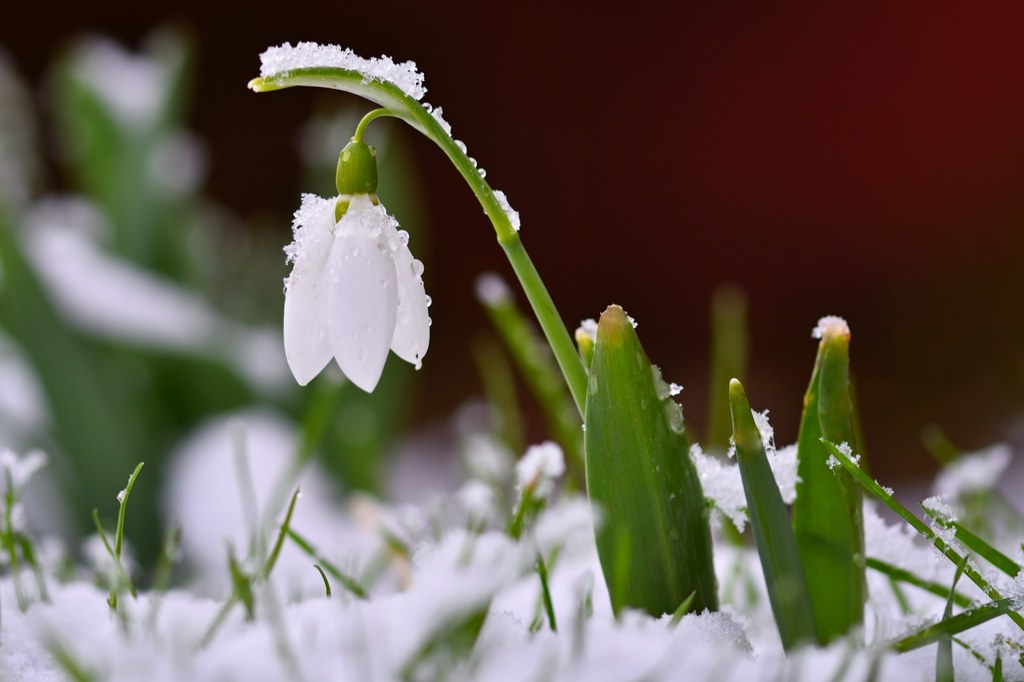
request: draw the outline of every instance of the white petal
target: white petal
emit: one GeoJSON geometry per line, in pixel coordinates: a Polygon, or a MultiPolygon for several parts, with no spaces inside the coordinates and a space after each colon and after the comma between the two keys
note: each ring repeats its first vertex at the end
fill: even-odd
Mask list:
{"type": "MultiPolygon", "coordinates": [[[[352,228],[342,230],[340,225],[327,267],[328,295],[328,332],[333,353],[341,369],[352,383],[367,392],[372,392],[380,378],[394,332],[398,297],[394,260],[379,227],[357,224],[352,228]]],[[[347,222],[355,207],[351,207],[343,222],[347,222]]],[[[352,216],[352,220],[358,222],[359,216],[352,216]]]]}
{"type": "Polygon", "coordinates": [[[296,240],[290,251],[294,258],[294,266],[286,286],[284,313],[284,347],[288,364],[297,382],[305,386],[327,365],[332,355],[327,329],[326,309],[327,295],[324,275],[333,240],[334,214],[334,199],[325,200],[307,195],[303,200],[303,207],[296,214],[296,240]]]}
{"type": "Polygon", "coordinates": [[[390,348],[402,359],[415,365],[418,369],[429,345],[430,318],[428,312],[427,297],[422,279],[422,264],[414,259],[408,247],[395,236],[397,245],[394,256],[398,287],[398,307],[395,331],[390,348]]]}

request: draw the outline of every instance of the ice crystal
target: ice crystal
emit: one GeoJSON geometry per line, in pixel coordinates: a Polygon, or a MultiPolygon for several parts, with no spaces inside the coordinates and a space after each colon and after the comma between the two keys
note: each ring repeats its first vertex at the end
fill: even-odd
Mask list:
{"type": "Polygon", "coordinates": [[[494,190],[493,194],[504,212],[513,228],[517,231],[519,231],[521,226],[520,214],[511,206],[504,192],[498,190],[494,190]]]}
{"type": "Polygon", "coordinates": [[[827,316],[820,318],[816,326],[812,331],[812,337],[816,339],[821,339],[827,335],[849,335],[850,331],[846,321],[842,318],[837,316],[827,316]]]}

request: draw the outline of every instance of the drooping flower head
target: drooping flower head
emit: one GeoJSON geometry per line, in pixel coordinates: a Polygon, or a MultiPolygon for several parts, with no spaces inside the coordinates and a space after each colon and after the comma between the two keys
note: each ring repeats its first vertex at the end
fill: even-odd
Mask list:
{"type": "Polygon", "coordinates": [[[429,343],[429,300],[422,281],[423,264],[413,257],[407,245],[408,236],[376,198],[376,170],[373,149],[360,142],[352,142],[342,151],[338,174],[340,196],[326,199],[304,194],[301,207],[294,215],[294,241],[285,250],[294,267],[285,284],[284,341],[287,362],[300,386],[308,383],[334,358],[347,378],[364,391],[371,392],[379,381],[389,350],[419,368],[429,343]],[[372,162],[372,179],[365,166],[372,162]],[[353,164],[364,166],[352,171],[353,164]]]}

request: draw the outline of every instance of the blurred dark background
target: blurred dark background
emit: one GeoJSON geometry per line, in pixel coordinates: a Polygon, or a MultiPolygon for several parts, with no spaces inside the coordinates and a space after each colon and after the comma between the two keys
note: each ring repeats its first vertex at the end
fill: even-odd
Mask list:
{"type": "MultiPolygon", "coordinates": [[[[688,419],[702,425],[706,414],[709,298],[719,284],[735,281],[749,293],[752,339],[751,371],[745,382],[755,407],[771,409],[779,443],[792,442],[816,347],[809,334],[821,314],[845,315],[853,330],[852,356],[868,449],[877,470],[901,475],[928,465],[918,436],[925,423],[937,422],[962,446],[972,449],[1012,435],[1024,400],[1022,257],[1024,253],[1024,6],[1014,3],[799,4],[754,8],[733,3],[627,4],[612,12],[589,3],[434,4],[250,3],[233,7],[191,0],[163,6],[138,3],[25,4],[0,27],[0,42],[29,83],[42,84],[47,68],[69,40],[84,33],[102,33],[134,49],[148,32],[171,21],[191,35],[198,54],[190,124],[209,146],[208,193],[285,242],[302,187],[298,148],[299,130],[314,111],[356,98],[330,91],[294,90],[257,96],[244,87],[258,72],[260,51],[285,41],[309,40],[347,45],[361,55],[413,59],[427,75],[427,101],[442,106],[455,132],[522,216],[522,237],[570,327],[617,302],[638,319],[641,339],[668,379],[686,386],[682,399],[688,419]]],[[[420,424],[443,417],[480,386],[467,346],[472,332],[488,324],[473,297],[473,281],[485,269],[512,275],[473,196],[436,148],[409,130],[401,130],[421,174],[430,241],[426,286],[433,299],[433,337],[418,387],[420,424]]]]}

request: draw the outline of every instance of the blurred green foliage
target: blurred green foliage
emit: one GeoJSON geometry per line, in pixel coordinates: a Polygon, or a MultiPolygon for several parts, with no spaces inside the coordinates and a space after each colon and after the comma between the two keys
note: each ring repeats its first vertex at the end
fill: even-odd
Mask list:
{"type": "MultiPolygon", "coordinates": [[[[50,198],[36,189],[27,197],[0,192],[0,331],[17,349],[40,384],[49,416],[38,428],[0,430],[0,445],[44,447],[54,457],[71,524],[79,535],[90,530],[89,510],[97,506],[104,517],[113,513],[117,487],[138,460],[147,460],[146,474],[140,477],[125,531],[143,566],[156,559],[164,532],[158,505],[169,453],[196,427],[215,416],[255,405],[267,406],[300,422],[310,403],[328,394],[326,427],[312,447],[342,488],[380,492],[385,484],[382,461],[411,406],[410,368],[389,363],[377,392],[369,396],[327,372],[303,392],[290,380],[279,348],[256,352],[257,338],[277,339],[283,297],[279,286],[287,270],[280,250],[290,239],[288,218],[282,215],[280,229],[267,234],[245,225],[244,218],[203,194],[204,146],[185,126],[197,60],[193,43],[182,33],[158,29],[135,55],[101,38],[86,38],[69,47],[55,62],[50,92],[56,159],[44,159],[39,145],[23,145],[0,161],[0,178],[17,177],[27,187],[37,187],[37,169],[60,162],[75,195],[99,211],[106,231],[92,237],[104,257],[208,307],[215,322],[208,336],[177,344],[119,336],[85,323],[64,309],[33,262],[31,247],[32,212],[50,198]]],[[[336,137],[350,135],[360,112],[318,114],[304,140],[307,183],[298,190],[332,194],[336,137]]],[[[418,227],[418,198],[405,150],[379,125],[371,140],[381,148],[381,193],[399,219],[418,227]]],[[[27,90],[8,68],[0,71],[0,151],[35,137],[39,118],[24,95],[27,90]]],[[[412,229],[423,255],[423,232],[412,229]]]]}

